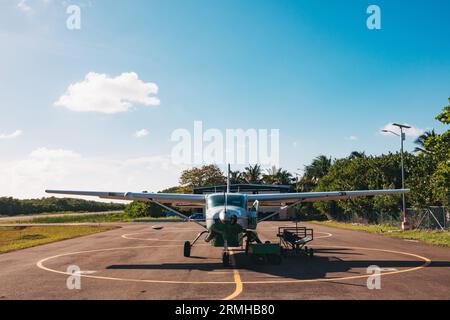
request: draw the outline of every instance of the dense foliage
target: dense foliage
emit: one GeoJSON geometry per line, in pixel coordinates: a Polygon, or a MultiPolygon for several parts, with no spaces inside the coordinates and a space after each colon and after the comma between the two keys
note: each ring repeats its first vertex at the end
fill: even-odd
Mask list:
{"type": "Polygon", "coordinates": [[[48,197],[50,198],[32,199],[22,200],[6,197],[2,197],[0,200],[0,215],[9,215],[32,214],[60,212],[95,212],[115,210],[122,210],[125,208],[125,204],[115,203],[108,203],[92,201],[88,201],[80,199],[62,198],[48,197]]]}
{"type": "MultiPolygon", "coordinates": [[[[346,190],[361,190],[401,188],[401,158],[400,153],[391,153],[378,156],[368,156],[363,152],[354,151],[348,157],[341,159],[332,159],[323,155],[319,156],[313,160],[311,164],[305,167],[303,176],[294,178],[292,174],[280,168],[273,167],[265,170],[258,164],[248,166],[242,171],[231,171],[231,183],[291,184],[299,192],[346,190]]],[[[407,206],[414,208],[423,208],[429,206],[450,206],[450,129],[441,134],[433,130],[425,133],[416,140],[417,147],[414,153],[405,152],[405,186],[412,190],[407,196],[407,206]]],[[[329,219],[342,220],[348,220],[356,218],[371,222],[379,222],[380,217],[385,217],[399,218],[402,205],[401,196],[379,196],[359,198],[351,200],[307,203],[297,207],[297,213],[302,216],[318,217],[316,215],[326,215],[329,219]]],[[[176,187],[165,191],[188,192],[196,187],[216,185],[225,183],[225,178],[220,169],[214,165],[210,165],[184,171],[180,180],[181,187],[176,187]]],[[[435,119],[445,124],[450,124],[450,106],[447,106],[435,119]]]]}
{"type": "Polygon", "coordinates": [[[156,204],[148,202],[140,201],[133,201],[126,207],[125,212],[129,217],[139,218],[140,217],[160,217],[164,216],[167,211],[161,207],[156,204]]]}

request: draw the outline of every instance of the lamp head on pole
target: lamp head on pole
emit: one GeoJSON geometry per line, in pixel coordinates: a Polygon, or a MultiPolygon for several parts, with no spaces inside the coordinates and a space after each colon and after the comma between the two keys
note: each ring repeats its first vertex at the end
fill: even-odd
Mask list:
{"type": "Polygon", "coordinates": [[[406,139],[406,135],[403,131],[403,129],[410,129],[411,127],[411,126],[404,124],[393,123],[393,126],[399,127],[400,129],[400,133],[402,134],[400,134],[402,141],[405,141],[406,139]]]}
{"type": "Polygon", "coordinates": [[[401,124],[393,123],[393,126],[396,126],[400,128],[410,129],[412,127],[410,126],[401,124]]]}

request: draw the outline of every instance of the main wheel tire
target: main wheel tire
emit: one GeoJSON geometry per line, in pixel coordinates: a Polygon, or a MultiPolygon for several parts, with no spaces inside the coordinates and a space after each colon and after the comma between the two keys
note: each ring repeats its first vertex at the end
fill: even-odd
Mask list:
{"type": "Polygon", "coordinates": [[[245,243],[245,255],[248,255],[249,251],[250,240],[247,236],[245,243]]]}
{"type": "Polygon", "coordinates": [[[189,241],[186,241],[184,244],[184,256],[186,257],[190,257],[191,249],[191,245],[189,241]]]}
{"type": "Polygon", "coordinates": [[[223,265],[224,267],[228,267],[230,264],[230,257],[228,253],[226,252],[224,252],[222,258],[223,256],[223,265]]]}

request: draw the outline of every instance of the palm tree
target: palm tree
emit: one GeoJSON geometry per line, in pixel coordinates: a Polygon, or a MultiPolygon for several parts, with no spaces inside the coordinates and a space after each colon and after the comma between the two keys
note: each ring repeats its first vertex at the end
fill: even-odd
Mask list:
{"type": "Polygon", "coordinates": [[[314,159],[311,164],[305,167],[305,176],[310,179],[313,183],[317,184],[319,180],[327,174],[331,166],[332,162],[331,158],[327,158],[326,156],[322,155],[314,159]]]}
{"type": "Polygon", "coordinates": [[[244,175],[243,173],[238,170],[236,171],[230,171],[230,183],[233,184],[240,184],[245,182],[244,175]]]}
{"type": "Polygon", "coordinates": [[[281,168],[276,168],[276,166],[274,166],[266,170],[266,174],[263,175],[263,181],[268,184],[283,185],[288,185],[292,183],[293,177],[292,179],[292,174],[287,171],[288,170],[284,170],[281,168]]]}
{"type": "Polygon", "coordinates": [[[250,165],[247,167],[246,167],[244,172],[243,175],[244,178],[247,183],[256,184],[260,183],[261,181],[261,176],[262,172],[261,170],[261,166],[257,164],[253,165],[255,166],[250,165]]]}
{"type": "Polygon", "coordinates": [[[290,185],[293,181],[293,177],[291,173],[286,170],[282,170],[281,167],[278,171],[277,176],[277,184],[282,185],[290,185]]]}
{"type": "Polygon", "coordinates": [[[363,152],[353,151],[348,158],[351,159],[359,158],[363,158],[367,156],[366,155],[365,152],[363,152]]]}
{"type": "Polygon", "coordinates": [[[277,175],[279,171],[280,170],[275,167],[277,166],[272,166],[271,168],[267,169],[265,174],[263,174],[262,179],[264,183],[269,184],[276,184],[277,179],[277,175]]]}
{"type": "Polygon", "coordinates": [[[311,179],[304,175],[298,182],[296,185],[296,190],[300,192],[308,192],[313,191],[314,188],[316,184],[312,181],[311,180],[311,179]]]}
{"type": "Polygon", "coordinates": [[[436,137],[437,135],[434,129],[430,131],[427,131],[416,139],[414,143],[418,145],[419,146],[415,148],[414,152],[417,152],[428,153],[431,151],[426,149],[425,144],[426,140],[431,137],[436,137]]]}

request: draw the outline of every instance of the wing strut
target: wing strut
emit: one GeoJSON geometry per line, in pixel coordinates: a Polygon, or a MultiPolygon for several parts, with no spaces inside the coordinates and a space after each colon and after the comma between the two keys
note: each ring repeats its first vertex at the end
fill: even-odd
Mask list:
{"type": "Polygon", "coordinates": [[[208,230],[206,226],[195,220],[191,219],[187,216],[165,205],[159,202],[150,200],[149,201],[158,205],[165,209],[170,211],[191,222],[193,222],[197,224],[203,228],[207,230],[208,230]]]}
{"type": "MultiPolygon", "coordinates": [[[[289,205],[286,205],[280,208],[282,212],[283,211],[286,210],[298,204],[302,203],[302,201],[299,201],[289,205]]],[[[256,222],[258,223],[264,221],[265,221],[280,213],[281,212],[276,212],[272,214],[271,214],[268,216],[261,219],[256,222]]]]}
{"type": "Polygon", "coordinates": [[[281,212],[276,212],[274,213],[269,215],[257,221],[257,223],[265,221],[279,214],[281,212]]]}

